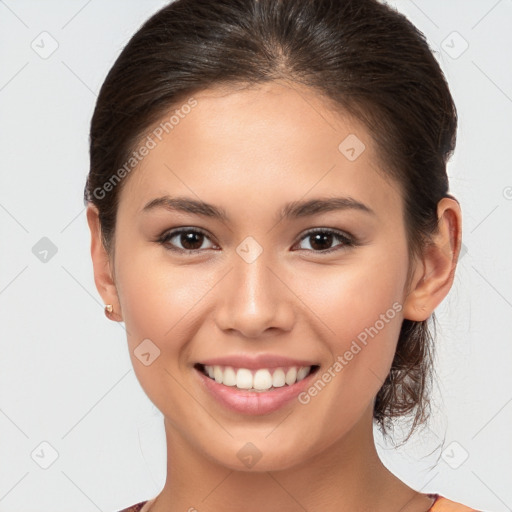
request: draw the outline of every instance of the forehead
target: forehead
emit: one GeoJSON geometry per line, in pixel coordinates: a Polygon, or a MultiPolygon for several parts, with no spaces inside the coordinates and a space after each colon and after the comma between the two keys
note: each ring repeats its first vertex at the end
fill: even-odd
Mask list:
{"type": "Polygon", "coordinates": [[[355,196],[384,210],[397,200],[399,193],[398,186],[382,172],[374,143],[365,127],[355,119],[334,109],[332,104],[311,89],[295,84],[272,82],[248,87],[217,87],[192,94],[196,106],[180,109],[179,103],[147,132],[157,143],[139,163],[124,188],[121,202],[135,214],[150,200],[161,194],[191,195],[212,202],[222,202],[227,210],[230,203],[238,208],[252,204],[256,207],[296,200],[305,195],[336,195],[355,196]],[[154,136],[156,128],[164,126],[174,113],[174,122],[161,136],[161,140],[154,136]]]}

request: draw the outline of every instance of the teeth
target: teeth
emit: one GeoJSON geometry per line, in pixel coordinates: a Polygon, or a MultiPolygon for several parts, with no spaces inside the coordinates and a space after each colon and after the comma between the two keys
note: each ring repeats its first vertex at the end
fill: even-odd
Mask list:
{"type": "Polygon", "coordinates": [[[244,390],[259,391],[266,391],[272,388],[278,388],[287,385],[289,386],[304,379],[311,372],[311,366],[301,367],[278,368],[272,370],[263,368],[254,371],[244,368],[237,369],[229,366],[224,367],[215,365],[216,366],[204,366],[204,373],[214,380],[218,383],[244,390]]]}
{"type": "Polygon", "coordinates": [[[217,366],[215,366],[214,369],[214,378],[217,383],[222,383],[223,381],[223,373],[221,367],[217,366]]]}
{"type": "Polygon", "coordinates": [[[269,390],[272,386],[273,380],[272,376],[268,370],[264,369],[260,369],[256,371],[253,380],[253,385],[251,386],[258,390],[269,390]]]}
{"type": "Polygon", "coordinates": [[[295,367],[291,367],[287,372],[285,377],[285,381],[287,385],[290,385],[296,382],[297,372],[297,368],[295,367]]]}
{"type": "MultiPolygon", "coordinates": [[[[253,378],[251,372],[247,369],[242,369],[237,370],[236,377],[236,387],[240,389],[249,389],[253,387],[253,378]]],[[[216,366],[215,368],[222,372],[221,367],[216,366]]]]}
{"type": "Polygon", "coordinates": [[[297,373],[297,381],[303,380],[308,374],[310,369],[310,367],[303,367],[299,369],[297,373]]]}
{"type": "Polygon", "coordinates": [[[272,376],[272,386],[275,387],[281,387],[285,385],[285,375],[284,371],[280,368],[276,369],[278,370],[275,370],[273,375],[272,376]]]}
{"type": "Polygon", "coordinates": [[[227,367],[224,371],[222,379],[222,383],[227,386],[236,386],[237,384],[237,376],[233,368],[229,367],[227,367]]]}

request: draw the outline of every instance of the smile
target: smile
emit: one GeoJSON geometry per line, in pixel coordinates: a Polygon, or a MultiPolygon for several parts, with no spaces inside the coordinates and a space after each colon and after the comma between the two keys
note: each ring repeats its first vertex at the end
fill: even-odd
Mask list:
{"type": "Polygon", "coordinates": [[[306,378],[317,366],[296,367],[296,366],[269,369],[265,368],[256,369],[238,368],[230,366],[206,365],[198,364],[197,368],[202,371],[205,375],[219,383],[231,387],[235,387],[241,390],[255,391],[256,392],[268,391],[285,386],[290,386],[306,378]]]}
{"type": "Polygon", "coordinates": [[[229,409],[240,413],[256,415],[271,413],[279,409],[297,397],[310,384],[312,376],[321,368],[317,365],[268,368],[248,368],[218,365],[206,365],[198,363],[194,367],[207,394],[229,409]]]}

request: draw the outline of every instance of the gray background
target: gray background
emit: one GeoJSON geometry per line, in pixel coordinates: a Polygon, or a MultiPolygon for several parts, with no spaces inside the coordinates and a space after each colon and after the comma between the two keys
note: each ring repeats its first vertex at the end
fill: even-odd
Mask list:
{"type": "MultiPolygon", "coordinates": [[[[0,0],[0,223],[3,242],[0,269],[0,323],[2,327],[0,369],[0,512],[113,511],[156,495],[164,485],[166,456],[162,417],[141,389],[131,367],[123,325],[108,321],[103,314],[103,305],[94,285],[90,255],[90,238],[81,197],[88,168],[88,127],[101,82],[126,42],[145,19],[167,2],[123,0],[28,1],[0,0]]],[[[463,252],[452,291],[438,309],[438,385],[434,394],[434,415],[427,429],[396,450],[377,435],[380,453],[388,467],[409,484],[424,492],[437,492],[482,510],[499,512],[512,510],[512,368],[512,180],[510,123],[512,112],[512,0],[397,0],[392,3],[426,34],[450,85],[459,113],[458,148],[448,167],[452,192],[461,202],[463,213],[463,252]]]]}

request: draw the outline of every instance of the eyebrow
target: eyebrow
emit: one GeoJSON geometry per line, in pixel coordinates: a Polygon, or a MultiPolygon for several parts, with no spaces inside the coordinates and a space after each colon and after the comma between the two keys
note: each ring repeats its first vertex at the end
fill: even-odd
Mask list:
{"type": "MultiPolygon", "coordinates": [[[[374,211],[367,205],[350,197],[330,197],[326,198],[317,198],[309,200],[295,201],[286,204],[278,213],[277,220],[307,217],[326,212],[338,210],[358,210],[372,215],[376,215],[374,211]]],[[[229,222],[230,220],[227,213],[224,209],[205,202],[187,197],[172,197],[167,195],[150,200],[143,208],[140,212],[145,213],[160,208],[170,211],[179,211],[198,215],[229,222]]]]}

